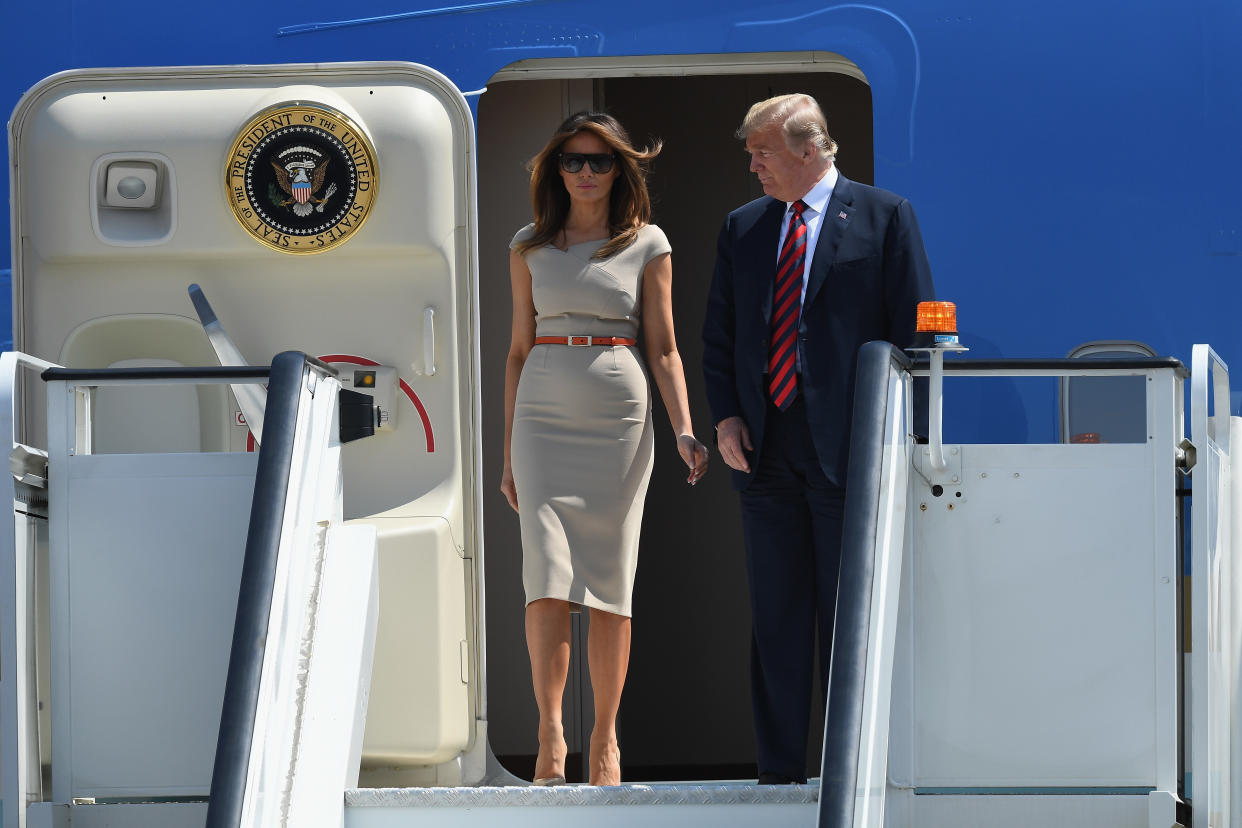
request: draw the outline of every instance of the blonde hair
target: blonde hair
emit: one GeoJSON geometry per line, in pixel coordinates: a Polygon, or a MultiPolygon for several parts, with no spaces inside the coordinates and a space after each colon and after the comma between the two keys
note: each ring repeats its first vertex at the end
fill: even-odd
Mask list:
{"type": "Polygon", "coordinates": [[[650,222],[651,207],[646,182],[648,163],[661,151],[662,143],[657,139],[652,146],[641,150],[634,147],[626,131],[616,119],[607,114],[595,112],[578,112],[562,123],[541,151],[530,162],[530,193],[535,222],[532,237],[514,245],[519,255],[551,243],[563,229],[569,213],[570,199],[559,173],[559,155],[564,143],[581,132],[591,132],[609,146],[619,173],[610,191],[609,240],[591,258],[604,259],[633,243],[640,229],[650,222]]]}
{"type": "Polygon", "coordinates": [[[825,116],[816,100],[809,95],[797,93],[773,97],[759,102],[751,106],[735,136],[744,141],[751,133],[779,124],[782,128],[787,145],[792,149],[799,149],[809,142],[814,145],[823,158],[835,159],[839,147],[828,133],[825,116]]]}

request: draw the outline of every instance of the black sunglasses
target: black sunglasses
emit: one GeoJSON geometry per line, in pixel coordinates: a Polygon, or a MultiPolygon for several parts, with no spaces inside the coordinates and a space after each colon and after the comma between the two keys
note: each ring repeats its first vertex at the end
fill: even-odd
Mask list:
{"type": "Polygon", "coordinates": [[[589,154],[560,152],[559,157],[560,166],[565,172],[576,173],[580,171],[585,163],[589,164],[591,170],[597,174],[603,174],[608,172],[612,169],[614,162],[614,155],[610,153],[589,154]]]}

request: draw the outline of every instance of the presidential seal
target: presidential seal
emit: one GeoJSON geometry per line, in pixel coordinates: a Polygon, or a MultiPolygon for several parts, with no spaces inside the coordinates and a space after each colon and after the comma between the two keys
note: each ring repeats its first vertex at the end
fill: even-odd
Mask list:
{"type": "Polygon", "coordinates": [[[294,102],[276,105],[256,115],[241,129],[230,150],[225,176],[232,211],[245,230],[259,242],[278,251],[295,254],[323,252],[350,239],[369,217],[378,186],[375,150],[366,134],[343,113],[322,104],[294,102]]]}

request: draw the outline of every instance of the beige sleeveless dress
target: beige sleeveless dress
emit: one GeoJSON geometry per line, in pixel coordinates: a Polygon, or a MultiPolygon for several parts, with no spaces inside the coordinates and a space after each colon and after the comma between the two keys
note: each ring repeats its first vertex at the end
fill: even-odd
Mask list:
{"type": "MultiPolygon", "coordinates": [[[[629,617],[644,501],[654,460],[650,385],[636,346],[534,345],[524,364],[517,391],[512,434],[511,459],[518,501],[523,548],[523,580],[527,603],[542,598],[556,598],[629,617]]],[[[552,246],[527,251],[524,258],[531,272],[538,337],[579,335],[637,337],[643,270],[652,259],[672,250],[662,230],[648,224],[629,247],[604,260],[591,259],[604,240],[572,245],[566,252],[552,246]]],[[[517,232],[511,245],[531,236],[533,224],[517,232]]]]}

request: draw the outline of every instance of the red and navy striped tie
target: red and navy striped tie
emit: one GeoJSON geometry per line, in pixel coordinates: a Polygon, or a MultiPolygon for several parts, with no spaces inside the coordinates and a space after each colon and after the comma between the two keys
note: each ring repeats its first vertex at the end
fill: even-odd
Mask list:
{"type": "Polygon", "coordinates": [[[793,203],[788,231],[779,256],[775,281],[771,321],[771,336],[768,368],[770,397],[779,410],[785,411],[797,396],[796,363],[797,335],[801,306],[802,279],[806,257],[807,227],[801,215],[807,205],[800,200],[793,203]]]}

